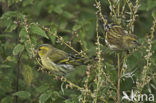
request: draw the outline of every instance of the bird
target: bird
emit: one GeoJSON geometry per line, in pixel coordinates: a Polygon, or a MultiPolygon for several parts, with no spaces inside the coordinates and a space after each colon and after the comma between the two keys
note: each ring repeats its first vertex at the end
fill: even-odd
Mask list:
{"type": "Polygon", "coordinates": [[[79,55],[74,54],[74,55],[66,53],[65,51],[58,49],[53,46],[49,44],[43,44],[41,45],[40,45],[38,50],[38,54],[41,60],[43,67],[47,70],[48,70],[53,73],[60,76],[63,75],[65,75],[69,73],[75,69],[75,66],[84,65],[86,65],[89,61],[89,59],[85,57],[83,57],[79,55]]]}
{"type": "MultiPolygon", "coordinates": [[[[138,37],[132,33],[130,33],[120,25],[120,23],[115,23],[115,20],[113,23],[110,19],[107,19],[109,18],[105,15],[103,15],[103,20],[100,15],[99,17],[99,22],[102,27],[102,31],[105,31],[103,32],[104,36],[104,39],[106,44],[111,50],[118,51],[127,51],[131,49],[136,48],[136,47],[141,45],[138,40],[138,37]]],[[[116,21],[117,22],[117,19],[116,21]]]]}
{"type": "Polygon", "coordinates": [[[105,42],[108,47],[112,50],[127,50],[132,49],[138,46],[140,46],[140,42],[139,44],[137,36],[131,33],[127,33],[129,32],[125,30],[119,25],[110,25],[108,26],[107,27],[105,37],[105,42]]]}

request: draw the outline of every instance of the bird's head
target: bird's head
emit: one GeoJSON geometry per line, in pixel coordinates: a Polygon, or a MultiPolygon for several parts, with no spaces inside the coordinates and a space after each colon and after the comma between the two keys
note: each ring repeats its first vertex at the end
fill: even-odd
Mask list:
{"type": "Polygon", "coordinates": [[[40,45],[40,46],[38,50],[38,53],[40,57],[46,56],[52,49],[53,48],[52,45],[48,44],[44,44],[40,45]]]}
{"type": "Polygon", "coordinates": [[[141,45],[140,44],[138,41],[138,40],[137,36],[136,36],[132,34],[128,34],[128,35],[123,36],[123,44],[126,50],[127,49],[131,49],[136,47],[141,45]]]}

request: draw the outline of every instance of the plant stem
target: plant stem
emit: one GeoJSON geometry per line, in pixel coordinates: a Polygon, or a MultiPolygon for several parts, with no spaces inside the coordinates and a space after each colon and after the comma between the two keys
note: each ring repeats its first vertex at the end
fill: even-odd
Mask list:
{"type": "MultiPolygon", "coordinates": [[[[16,78],[16,85],[15,89],[16,87],[16,92],[20,91],[19,90],[19,78],[20,70],[20,66],[21,58],[19,54],[17,57],[18,58],[17,65],[16,78]]],[[[19,97],[15,96],[15,103],[18,103],[18,98],[19,97]]]]}
{"type": "Polygon", "coordinates": [[[118,74],[118,78],[117,91],[117,96],[118,98],[117,103],[120,103],[120,54],[118,52],[117,57],[118,61],[117,59],[118,64],[117,62],[118,74]]]}

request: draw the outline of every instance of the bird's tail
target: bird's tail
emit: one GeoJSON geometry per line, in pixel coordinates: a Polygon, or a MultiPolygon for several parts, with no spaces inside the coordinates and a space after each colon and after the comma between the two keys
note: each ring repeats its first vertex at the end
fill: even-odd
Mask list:
{"type": "Polygon", "coordinates": [[[76,66],[83,65],[87,65],[93,61],[93,58],[85,57],[83,57],[79,55],[71,55],[70,57],[72,58],[68,60],[70,61],[68,61],[70,65],[71,64],[72,64],[76,66]]]}

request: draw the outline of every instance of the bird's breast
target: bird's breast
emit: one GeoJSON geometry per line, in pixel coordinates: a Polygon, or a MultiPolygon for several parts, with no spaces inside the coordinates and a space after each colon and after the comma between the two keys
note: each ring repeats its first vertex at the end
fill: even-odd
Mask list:
{"type": "Polygon", "coordinates": [[[54,70],[55,68],[55,64],[53,63],[52,62],[48,57],[44,57],[42,58],[41,59],[42,63],[45,68],[50,70],[54,70]]]}

